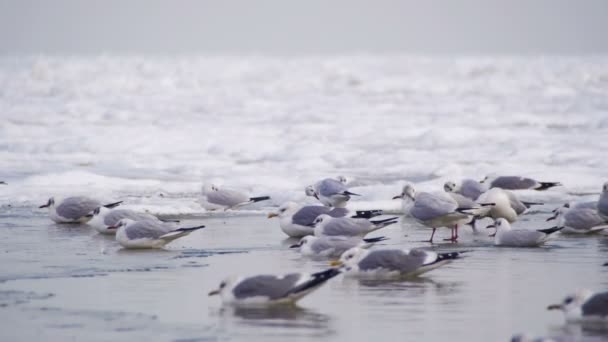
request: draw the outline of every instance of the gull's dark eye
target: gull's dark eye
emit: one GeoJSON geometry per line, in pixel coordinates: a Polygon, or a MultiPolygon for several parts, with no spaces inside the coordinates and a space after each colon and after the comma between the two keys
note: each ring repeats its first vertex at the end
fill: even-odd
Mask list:
{"type": "Polygon", "coordinates": [[[572,303],[574,300],[575,299],[571,297],[567,297],[564,301],[564,302],[566,305],[572,303]]]}
{"type": "Polygon", "coordinates": [[[285,212],[286,209],[284,208],[279,210],[281,211],[279,212],[285,212]]]}
{"type": "Polygon", "coordinates": [[[353,257],[353,255],[349,255],[345,258],[348,259],[352,259],[353,257]]]}
{"type": "Polygon", "coordinates": [[[219,286],[220,288],[220,289],[225,287],[226,285],[226,283],[225,282],[221,282],[219,286]]]}

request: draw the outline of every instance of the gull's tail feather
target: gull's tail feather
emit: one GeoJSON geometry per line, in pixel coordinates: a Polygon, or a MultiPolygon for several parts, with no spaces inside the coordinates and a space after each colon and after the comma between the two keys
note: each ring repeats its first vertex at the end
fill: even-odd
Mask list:
{"type": "Polygon", "coordinates": [[[123,203],[123,201],[119,201],[117,202],[111,203],[103,205],[105,207],[110,209],[118,206],[122,203],[123,203]]]}
{"type": "Polygon", "coordinates": [[[362,195],[358,194],[348,191],[345,191],[341,194],[351,196],[360,196],[362,195]]]}
{"type": "Polygon", "coordinates": [[[564,228],[565,227],[553,227],[545,229],[540,229],[536,231],[544,233],[548,235],[558,231],[564,228]]]}
{"type": "Polygon", "coordinates": [[[367,243],[374,243],[387,240],[389,239],[381,235],[381,237],[368,238],[364,238],[363,241],[367,243]]]}
{"type": "Polygon", "coordinates": [[[541,191],[546,190],[553,187],[563,185],[559,182],[538,182],[540,183],[540,187],[536,188],[535,190],[541,191]]]}
{"type": "Polygon", "coordinates": [[[204,225],[200,225],[202,226],[183,228],[179,228],[169,232],[159,237],[159,239],[169,242],[179,238],[187,235],[194,231],[205,227],[204,225]]]}
{"type": "Polygon", "coordinates": [[[366,210],[364,211],[356,211],[356,215],[352,216],[352,218],[364,218],[369,219],[374,217],[379,216],[383,214],[383,210],[366,210]]]}
{"type": "Polygon", "coordinates": [[[336,276],[341,273],[339,269],[335,268],[331,268],[324,271],[318,272],[311,275],[312,279],[309,280],[297,286],[290,290],[288,294],[296,294],[310,290],[315,288],[321,285],[330,279],[336,276]]]}

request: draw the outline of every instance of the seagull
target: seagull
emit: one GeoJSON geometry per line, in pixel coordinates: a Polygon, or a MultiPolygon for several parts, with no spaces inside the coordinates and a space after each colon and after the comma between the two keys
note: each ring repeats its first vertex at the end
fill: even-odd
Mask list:
{"type": "Polygon", "coordinates": [[[382,249],[369,251],[358,247],[354,247],[343,253],[339,261],[335,261],[330,264],[333,266],[338,266],[345,271],[345,276],[350,276],[364,278],[377,278],[382,279],[400,277],[411,277],[420,275],[442,266],[459,257],[462,252],[438,253],[416,249],[409,250],[405,249],[382,249]]]}
{"type": "Polygon", "coordinates": [[[314,228],[311,226],[316,218],[323,213],[334,217],[342,217],[349,216],[357,218],[371,218],[382,214],[382,210],[356,211],[354,216],[350,211],[345,208],[332,208],[320,205],[304,206],[298,204],[294,202],[286,202],[280,206],[276,212],[272,212],[268,214],[268,218],[278,217],[281,229],[288,236],[297,238],[314,234],[314,228]]]}
{"type": "Polygon", "coordinates": [[[292,305],[327,282],[330,279],[338,275],[340,271],[332,268],[324,271],[310,274],[306,273],[292,273],[284,275],[259,275],[245,278],[235,276],[227,278],[221,282],[218,289],[209,292],[209,296],[220,295],[223,304],[238,306],[270,306],[280,304],[292,305]]]}
{"type": "Polygon", "coordinates": [[[529,178],[518,176],[499,176],[492,174],[485,177],[480,183],[487,184],[489,188],[501,188],[507,190],[522,190],[526,189],[542,191],[556,186],[561,186],[562,184],[558,182],[542,182],[529,178]]]}
{"type": "Polygon", "coordinates": [[[86,223],[92,218],[88,215],[98,207],[102,206],[108,208],[113,208],[121,204],[122,201],[103,205],[98,201],[94,199],[82,196],[74,196],[72,197],[68,197],[60,201],[58,205],[55,205],[55,201],[54,197],[51,197],[46,204],[39,206],[39,208],[48,208],[50,218],[57,223],[86,223]]]}
{"type": "Polygon", "coordinates": [[[474,213],[465,210],[474,210],[478,208],[460,208],[455,200],[451,197],[447,195],[440,195],[424,192],[416,193],[412,184],[406,184],[403,189],[401,194],[393,197],[393,199],[402,199],[406,204],[406,210],[409,215],[424,225],[433,229],[432,234],[428,242],[432,243],[435,232],[437,228],[444,227],[452,228],[452,235],[450,241],[457,241],[458,237],[458,224],[464,224],[470,221],[471,217],[474,213]]]}
{"type": "Polygon", "coordinates": [[[314,257],[318,256],[323,257],[338,257],[347,250],[354,247],[366,248],[370,248],[374,243],[386,240],[386,237],[381,237],[365,239],[358,237],[328,236],[316,237],[318,236],[305,236],[300,240],[298,244],[291,245],[290,248],[298,248],[302,255],[314,257]]]}
{"type": "Polygon", "coordinates": [[[481,203],[454,191],[453,183],[448,182],[444,185],[444,189],[447,194],[456,202],[459,208],[478,208],[475,214],[467,224],[472,226],[474,232],[478,233],[475,224],[476,220],[489,216],[492,208],[495,204],[493,203],[481,203]]]}
{"type": "Polygon", "coordinates": [[[549,235],[562,229],[561,227],[554,227],[546,229],[534,230],[516,229],[512,229],[511,226],[507,220],[503,218],[499,218],[492,224],[485,228],[495,228],[497,233],[490,235],[494,237],[494,245],[498,246],[517,247],[536,247],[545,243],[548,239],[549,235]]]}
{"type": "Polygon", "coordinates": [[[358,236],[362,237],[371,232],[385,227],[398,222],[398,217],[392,217],[387,219],[377,220],[370,220],[362,218],[357,218],[341,217],[335,218],[326,214],[322,214],[313,221],[312,226],[314,226],[314,235],[318,237],[325,236],[358,236]]]}
{"type": "Polygon", "coordinates": [[[360,195],[349,191],[345,184],[345,177],[338,177],[338,179],[327,178],[305,188],[305,192],[307,196],[312,196],[316,198],[324,205],[332,207],[345,207],[347,202],[350,200],[351,196],[360,196],[360,195]]]}
{"type": "Polygon", "coordinates": [[[471,179],[464,179],[458,187],[455,182],[449,181],[444,184],[444,190],[449,193],[456,193],[468,198],[474,201],[478,199],[480,195],[488,190],[487,186],[475,180],[471,179]]]}
{"type": "Polygon", "coordinates": [[[188,228],[179,228],[175,229],[172,225],[150,220],[137,221],[127,218],[123,218],[114,226],[109,227],[108,229],[117,229],[116,234],[116,241],[122,246],[129,249],[161,248],[171,241],[187,235],[194,231],[205,227],[204,225],[188,228]]]}
{"type": "Polygon", "coordinates": [[[532,202],[525,202],[520,200],[510,191],[499,188],[493,188],[484,193],[478,198],[478,202],[485,203],[494,203],[489,212],[488,215],[494,219],[504,218],[511,223],[517,220],[518,215],[523,214],[527,209],[533,205],[541,205],[544,203],[532,202]]]}
{"type": "Polygon", "coordinates": [[[591,291],[586,289],[582,289],[571,295],[570,295],[565,298],[562,303],[550,305],[546,308],[549,310],[562,310],[565,316],[567,322],[572,322],[593,321],[605,323],[608,322],[608,292],[597,293],[595,294],[591,291]]]}
{"type": "Polygon", "coordinates": [[[202,189],[202,194],[204,198],[209,205],[209,209],[222,208],[225,210],[232,209],[258,202],[271,199],[269,196],[249,197],[248,195],[242,192],[230,189],[224,189],[212,184],[204,185],[202,189]]]}
{"type": "Polygon", "coordinates": [[[601,217],[596,209],[583,206],[575,206],[571,207],[567,204],[554,210],[554,216],[547,218],[546,221],[549,221],[557,219],[557,227],[563,227],[561,233],[566,234],[590,234],[600,232],[608,228],[608,222],[601,217]]]}
{"type": "Polygon", "coordinates": [[[597,210],[600,216],[606,220],[608,221],[608,182],[605,182],[603,186],[601,195],[597,203],[597,210]]]}
{"type": "MultiPolygon", "coordinates": [[[[160,223],[167,222],[161,220],[152,214],[139,212],[127,209],[110,209],[102,206],[97,208],[91,213],[86,215],[92,219],[86,223],[93,227],[98,232],[102,234],[110,234],[114,235],[116,233],[116,229],[108,228],[109,227],[114,227],[122,218],[128,218],[137,221],[147,220],[156,221],[160,223]]],[[[180,221],[169,221],[178,223],[180,221]]]]}

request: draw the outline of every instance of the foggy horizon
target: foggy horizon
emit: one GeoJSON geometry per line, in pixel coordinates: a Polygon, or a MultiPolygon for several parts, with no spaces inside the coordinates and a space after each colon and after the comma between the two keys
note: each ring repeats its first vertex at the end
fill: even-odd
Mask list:
{"type": "Polygon", "coordinates": [[[68,55],[92,54],[269,55],[342,55],[346,54],[437,55],[594,55],[608,53],[608,2],[598,1],[573,2],[567,1],[504,2],[464,1],[444,3],[436,1],[418,3],[411,1],[383,1],[376,3],[338,1],[327,4],[321,1],[290,3],[274,0],[250,2],[234,1],[131,1],[125,4],[116,1],[83,3],[75,1],[62,0],[53,2],[29,1],[0,1],[0,53],[7,55],[33,54],[68,55]]]}

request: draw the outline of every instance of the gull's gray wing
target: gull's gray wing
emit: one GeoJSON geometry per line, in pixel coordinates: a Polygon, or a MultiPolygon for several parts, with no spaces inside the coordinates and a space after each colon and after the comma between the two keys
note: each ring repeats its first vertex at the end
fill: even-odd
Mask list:
{"type": "Polygon", "coordinates": [[[417,195],[414,204],[410,210],[410,214],[415,218],[421,221],[428,221],[445,215],[454,212],[458,207],[456,202],[450,198],[449,199],[442,196],[438,196],[428,193],[422,192],[417,195]]]}
{"type": "Polygon", "coordinates": [[[575,208],[567,211],[564,216],[565,222],[565,226],[573,228],[579,230],[587,230],[593,227],[602,225],[607,223],[598,213],[596,209],[580,208],[575,208]]]}
{"type": "Polygon", "coordinates": [[[148,220],[157,220],[156,216],[146,213],[139,213],[132,210],[126,209],[116,209],[109,212],[104,218],[104,224],[107,226],[112,226],[122,219],[125,218],[131,219],[135,221],[148,220]]]}
{"type": "Polygon", "coordinates": [[[398,271],[404,273],[413,272],[424,264],[426,254],[420,251],[411,254],[407,254],[403,251],[394,249],[395,250],[378,250],[372,251],[358,263],[359,269],[362,271],[369,271],[377,269],[385,269],[391,271],[398,271]]]}
{"type": "Polygon", "coordinates": [[[608,292],[599,293],[594,295],[582,305],[582,310],[583,316],[595,316],[608,317],[608,292]]]}
{"type": "Polygon", "coordinates": [[[327,213],[332,209],[324,206],[305,206],[296,212],[292,217],[292,223],[305,226],[312,224],[313,222],[319,215],[327,213]]]}
{"type": "Polygon", "coordinates": [[[335,218],[326,223],[323,228],[323,235],[332,236],[353,236],[362,234],[367,232],[372,228],[372,223],[365,219],[356,219],[341,217],[343,218],[335,218]]]}
{"type": "Polygon", "coordinates": [[[506,193],[509,199],[510,203],[511,206],[516,213],[518,215],[519,215],[525,212],[527,208],[524,203],[519,200],[511,191],[505,190],[504,192],[506,193]]]}
{"type": "Polygon", "coordinates": [[[323,180],[319,182],[317,186],[317,190],[321,196],[330,197],[337,194],[344,194],[348,189],[344,185],[344,184],[336,180],[328,178],[323,180]]]}
{"type": "Polygon", "coordinates": [[[349,214],[349,210],[345,208],[334,208],[332,209],[325,214],[327,214],[332,217],[344,217],[349,214]]]}
{"type": "Polygon", "coordinates": [[[597,210],[600,214],[601,215],[605,217],[608,217],[608,193],[602,193],[597,203],[597,210]]]}
{"type": "Polygon", "coordinates": [[[215,204],[223,206],[231,207],[235,206],[239,204],[248,202],[251,199],[246,195],[239,192],[227,189],[222,189],[215,191],[210,191],[206,196],[209,203],[215,204]]]}
{"type": "Polygon", "coordinates": [[[500,188],[508,190],[531,189],[540,184],[534,179],[517,176],[501,176],[493,180],[490,186],[492,188],[500,188]]]}
{"type": "Polygon", "coordinates": [[[483,193],[487,191],[487,187],[483,184],[482,184],[475,180],[470,179],[466,179],[462,181],[461,186],[459,193],[464,196],[470,199],[475,200],[483,193]]]}
{"type": "Polygon", "coordinates": [[[126,235],[130,240],[135,239],[142,239],[146,238],[153,239],[157,239],[161,236],[169,232],[172,228],[161,223],[154,221],[147,220],[145,221],[138,221],[129,225],[126,229],[126,235]]]}
{"type": "Polygon", "coordinates": [[[262,275],[246,278],[235,286],[232,291],[235,298],[242,299],[259,296],[266,297],[272,300],[280,299],[287,296],[301,278],[300,274],[293,273],[284,276],[280,278],[273,275],[262,275]]]}
{"type": "Polygon", "coordinates": [[[528,246],[533,245],[538,243],[538,241],[546,236],[546,234],[538,231],[532,230],[527,230],[520,229],[516,230],[512,230],[502,236],[501,240],[501,244],[509,245],[514,246],[528,246]]]}
{"type": "Polygon", "coordinates": [[[98,201],[87,197],[79,196],[75,196],[73,197],[69,197],[65,199],[55,208],[58,215],[63,217],[69,219],[77,220],[90,213],[97,208],[101,206],[101,203],[98,201]]]}
{"type": "Polygon", "coordinates": [[[472,208],[477,207],[477,204],[472,200],[460,194],[456,193],[448,193],[456,202],[458,206],[458,208],[472,208]]]}

